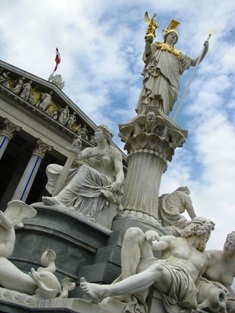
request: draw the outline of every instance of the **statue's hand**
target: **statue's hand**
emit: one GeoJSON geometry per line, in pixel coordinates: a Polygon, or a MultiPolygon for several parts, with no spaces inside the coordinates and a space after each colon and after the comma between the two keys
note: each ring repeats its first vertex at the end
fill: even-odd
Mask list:
{"type": "Polygon", "coordinates": [[[152,43],[154,39],[153,36],[145,36],[145,40],[146,44],[147,42],[151,44],[152,43]]]}
{"type": "Polygon", "coordinates": [[[153,240],[154,242],[155,240],[158,241],[160,240],[160,236],[159,235],[156,231],[152,230],[149,230],[145,232],[145,236],[148,242],[149,241],[151,244],[153,240]]]}
{"type": "Polygon", "coordinates": [[[112,192],[116,192],[120,190],[121,188],[121,184],[118,182],[117,181],[113,182],[110,186],[110,191],[112,192]]]}

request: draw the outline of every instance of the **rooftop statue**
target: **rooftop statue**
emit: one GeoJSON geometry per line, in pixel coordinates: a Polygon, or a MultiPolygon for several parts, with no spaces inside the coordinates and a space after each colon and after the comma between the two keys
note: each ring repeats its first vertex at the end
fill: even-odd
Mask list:
{"type": "Polygon", "coordinates": [[[197,216],[196,215],[192,203],[190,196],[189,197],[190,192],[187,186],[183,187],[180,187],[172,193],[168,194],[163,194],[159,199],[159,205],[158,207],[159,217],[162,223],[162,227],[163,225],[171,235],[172,234],[176,236],[180,234],[185,227],[191,222],[182,215],[186,210],[189,215],[191,219],[197,216]]]}
{"type": "MultiPolygon", "coordinates": [[[[112,132],[105,126],[98,126],[95,135],[97,146],[86,148],[81,151],[81,140],[75,140],[72,147],[74,152],[76,153],[76,160],[84,164],[77,169],[71,169],[66,182],[61,191],[56,195],[52,197],[43,197],[43,202],[47,205],[58,205],[75,210],[91,218],[96,220],[97,214],[102,211],[107,201],[119,205],[122,193],[122,187],[124,176],[121,153],[111,145],[112,132]]],[[[58,165],[53,164],[48,166],[47,171],[48,180],[47,189],[52,195],[53,193],[57,180],[57,179],[63,168],[58,165]]]]}
{"type": "Polygon", "coordinates": [[[67,105],[65,108],[62,108],[59,116],[59,120],[58,121],[63,125],[64,125],[68,122],[69,116],[69,110],[67,105]]]}
{"type": "Polygon", "coordinates": [[[54,75],[52,74],[51,74],[48,79],[48,81],[52,82],[54,84],[62,90],[65,84],[64,80],[63,82],[63,77],[59,74],[54,75]]]}
{"type": "Polygon", "coordinates": [[[10,71],[1,73],[0,78],[0,85],[1,83],[4,87],[9,88],[10,88],[10,83],[9,85],[10,76],[9,78],[10,72],[8,72],[10,71]]]}
{"type": "Polygon", "coordinates": [[[18,95],[21,91],[22,90],[25,78],[26,77],[21,77],[17,82],[15,86],[11,91],[18,95]]]}
{"type": "Polygon", "coordinates": [[[41,93],[41,97],[38,103],[38,104],[35,105],[40,108],[44,111],[46,111],[52,103],[52,93],[54,92],[50,91],[49,93],[41,93]]]}
{"type": "Polygon", "coordinates": [[[73,114],[70,114],[68,118],[68,120],[66,126],[69,128],[71,128],[76,121],[76,112],[73,112],[73,114]]]}
{"type": "Polygon", "coordinates": [[[183,74],[183,72],[192,66],[195,67],[203,60],[208,50],[209,45],[208,41],[205,40],[203,52],[200,56],[195,59],[193,59],[179,51],[174,47],[178,40],[178,34],[176,28],[179,22],[173,20],[164,31],[163,42],[153,42],[155,35],[155,28],[158,27],[157,23],[153,19],[149,22],[149,26],[146,32],[145,41],[146,43],[143,58],[145,65],[142,75],[144,76],[142,90],[137,105],[136,110],[137,114],[144,113],[146,106],[156,105],[163,112],[167,115],[170,113],[177,98],[179,87],[179,76],[183,74]]]}
{"type": "MultiPolygon", "coordinates": [[[[206,266],[210,258],[210,254],[205,250],[206,244],[214,227],[214,223],[210,220],[200,217],[196,217],[187,225],[182,233],[182,237],[175,237],[170,235],[159,237],[157,232],[150,230],[145,233],[138,228],[129,228],[126,232],[122,246],[121,261],[122,274],[112,285],[100,285],[86,282],[85,278],[81,278],[80,286],[85,293],[91,298],[93,302],[98,302],[107,297],[118,296],[119,301],[125,302],[128,306],[129,312],[147,312],[145,301],[150,287],[161,293],[164,306],[167,312],[191,312],[191,310],[197,308],[197,295],[198,291],[195,284],[206,266]],[[153,252],[157,250],[160,254],[159,259],[155,258],[153,252]]],[[[225,301],[222,302],[218,295],[223,293],[224,300],[226,297],[225,293],[221,288],[219,293],[213,291],[213,301],[220,306],[218,310],[225,307],[225,301]]]]}
{"type": "Polygon", "coordinates": [[[23,84],[23,89],[20,95],[20,97],[26,101],[28,101],[30,97],[30,93],[32,89],[32,86],[31,88],[32,81],[28,81],[30,82],[25,82],[27,83],[23,84]]]}

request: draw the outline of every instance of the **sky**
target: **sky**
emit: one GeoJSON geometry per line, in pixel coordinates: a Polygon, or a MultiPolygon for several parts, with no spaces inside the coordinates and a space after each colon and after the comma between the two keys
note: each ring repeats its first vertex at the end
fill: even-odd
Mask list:
{"type": "MultiPolygon", "coordinates": [[[[215,30],[210,39],[209,52],[197,69],[175,121],[180,126],[190,132],[184,147],[176,149],[173,159],[162,178],[160,193],[170,193],[180,186],[189,186],[192,200],[197,215],[207,217],[213,220],[216,226],[207,245],[207,249],[222,249],[227,234],[235,229],[235,207],[233,197],[235,193],[235,90],[233,86],[235,82],[235,0],[183,0],[179,1],[171,0],[160,1],[146,0],[32,0],[0,0],[1,11],[0,20],[0,59],[47,80],[54,68],[55,48],[58,47],[61,55],[61,62],[56,73],[63,75],[65,82],[64,93],[97,124],[104,124],[110,127],[114,134],[114,141],[123,150],[123,144],[118,136],[118,124],[124,123],[136,116],[135,109],[142,85],[141,71],[144,65],[142,59],[145,31],[147,26],[144,21],[144,14],[147,10],[150,16],[157,14],[156,20],[159,24],[157,31],[157,40],[162,41],[162,31],[174,18],[181,23],[178,27],[179,39],[175,47],[193,59],[200,55],[211,28],[215,30]]],[[[180,92],[174,108],[176,108],[195,68],[191,68],[180,77],[180,92]]],[[[174,110],[170,116],[174,115],[174,110]]]]}

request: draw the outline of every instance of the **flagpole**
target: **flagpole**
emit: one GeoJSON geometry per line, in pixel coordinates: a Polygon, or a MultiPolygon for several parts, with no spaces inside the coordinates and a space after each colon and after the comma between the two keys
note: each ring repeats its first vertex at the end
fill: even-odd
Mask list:
{"type": "Polygon", "coordinates": [[[55,60],[56,64],[52,73],[49,77],[48,80],[49,81],[52,79],[54,74],[57,69],[59,64],[60,64],[61,60],[61,56],[60,55],[59,50],[60,49],[56,48],[56,53],[55,60]]]}
{"type": "MultiPolygon", "coordinates": [[[[175,120],[176,116],[177,116],[180,109],[184,100],[186,94],[188,90],[194,76],[197,68],[205,51],[206,48],[205,45],[199,57],[198,58],[197,62],[192,73],[189,81],[184,91],[183,96],[182,96],[179,104],[173,117],[173,120],[175,120]]],[[[211,29],[208,36],[207,40],[208,42],[213,33],[213,29],[211,29]]]]}

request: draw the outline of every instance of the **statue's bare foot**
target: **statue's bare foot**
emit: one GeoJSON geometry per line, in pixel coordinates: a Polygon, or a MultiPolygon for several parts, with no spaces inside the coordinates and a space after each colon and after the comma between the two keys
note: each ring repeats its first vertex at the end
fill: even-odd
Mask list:
{"type": "Polygon", "coordinates": [[[101,302],[104,297],[105,297],[104,292],[104,288],[103,286],[98,284],[92,283],[87,282],[83,276],[80,280],[80,286],[82,290],[87,296],[91,298],[92,302],[97,303],[101,302]]]}
{"type": "Polygon", "coordinates": [[[44,196],[46,197],[42,197],[42,199],[43,203],[50,206],[54,205],[58,205],[60,203],[52,197],[50,197],[44,196]]]}

